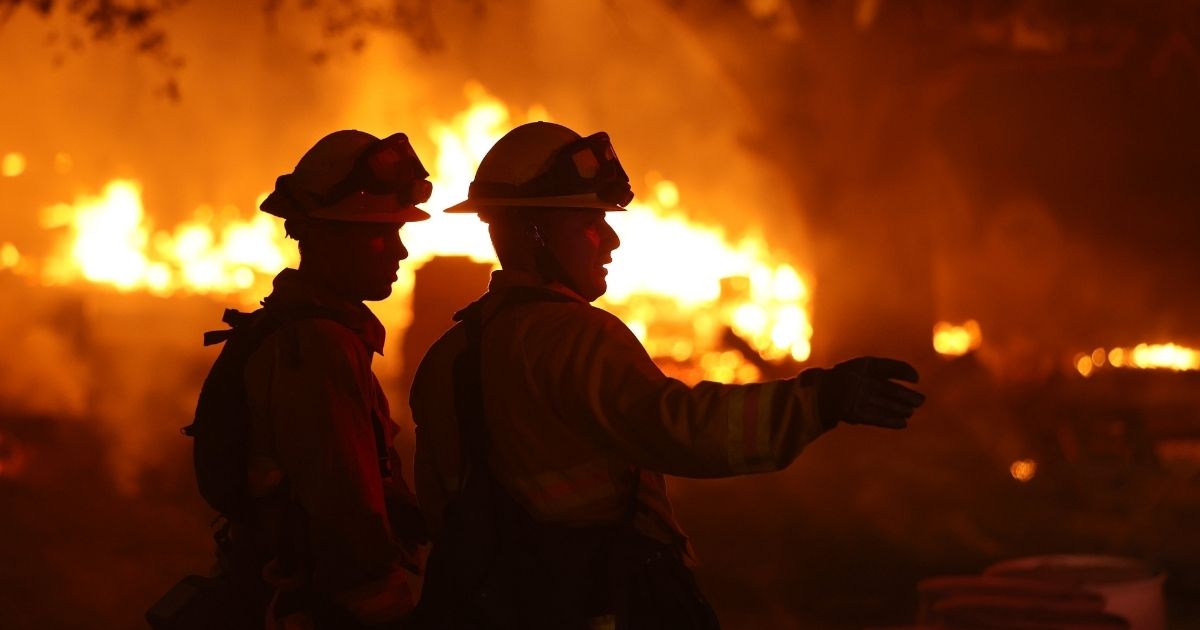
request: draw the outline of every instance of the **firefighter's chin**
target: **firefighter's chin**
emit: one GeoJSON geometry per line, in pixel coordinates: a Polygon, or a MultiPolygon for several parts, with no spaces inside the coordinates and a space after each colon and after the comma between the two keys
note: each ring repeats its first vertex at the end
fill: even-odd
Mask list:
{"type": "Polygon", "coordinates": [[[586,274],[575,274],[568,285],[570,289],[590,303],[595,300],[605,293],[607,289],[607,284],[602,273],[593,272],[586,274]]]}
{"type": "Polygon", "coordinates": [[[600,266],[592,276],[590,285],[587,289],[589,293],[583,296],[590,301],[600,298],[607,290],[607,283],[606,276],[608,270],[600,266]]]}
{"type": "Polygon", "coordinates": [[[379,278],[364,289],[363,301],[380,301],[390,297],[393,291],[393,286],[397,278],[397,274],[393,273],[389,275],[379,278]]]}

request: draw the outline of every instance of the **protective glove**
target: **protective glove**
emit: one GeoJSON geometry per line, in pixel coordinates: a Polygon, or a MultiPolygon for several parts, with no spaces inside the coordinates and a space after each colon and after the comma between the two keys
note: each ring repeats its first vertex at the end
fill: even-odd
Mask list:
{"type": "Polygon", "coordinates": [[[815,368],[804,371],[800,376],[801,384],[816,385],[818,414],[823,425],[831,429],[836,423],[863,424],[895,429],[906,428],[908,419],[925,400],[924,395],[894,381],[918,383],[919,375],[910,364],[896,359],[873,357],[859,357],[838,364],[829,369],[815,368]]]}

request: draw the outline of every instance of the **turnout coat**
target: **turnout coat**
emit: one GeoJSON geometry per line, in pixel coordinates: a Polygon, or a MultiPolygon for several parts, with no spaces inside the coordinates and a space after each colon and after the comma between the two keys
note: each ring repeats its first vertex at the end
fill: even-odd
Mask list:
{"type": "MultiPolygon", "coordinates": [[[[494,273],[484,303],[481,359],[488,462],[494,477],[537,522],[581,526],[620,522],[629,513],[631,493],[637,490],[634,525],[641,534],[676,547],[686,560],[693,557],[687,536],[674,517],[663,475],[703,478],[723,477],[782,469],[827,428],[817,416],[816,390],[794,379],[736,385],[702,382],[692,387],[664,375],[625,323],[559,284],[544,286],[570,298],[564,301],[537,301],[496,308],[506,290],[541,285],[535,277],[502,269],[494,273]]],[[[416,432],[415,486],[421,509],[436,544],[446,505],[459,493],[464,473],[454,401],[453,364],[468,342],[462,323],[451,328],[426,354],[416,374],[410,398],[416,432]]]]}

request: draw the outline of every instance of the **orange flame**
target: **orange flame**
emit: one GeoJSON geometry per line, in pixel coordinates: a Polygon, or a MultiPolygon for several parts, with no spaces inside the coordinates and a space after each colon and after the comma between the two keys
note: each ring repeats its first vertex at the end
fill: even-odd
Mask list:
{"type": "MultiPolygon", "coordinates": [[[[140,184],[132,180],[113,180],[98,197],[81,196],[72,205],[58,204],[45,209],[42,214],[42,226],[49,229],[65,227],[71,231],[71,241],[66,247],[66,255],[52,259],[43,267],[43,279],[50,284],[64,284],[82,278],[94,283],[111,285],[122,291],[143,290],[159,295],[169,295],[178,291],[231,294],[248,291],[262,277],[268,277],[296,258],[285,254],[283,227],[266,215],[258,215],[246,222],[238,219],[215,221],[211,207],[202,206],[196,210],[193,219],[180,225],[172,232],[154,229],[143,208],[140,184]]],[[[237,216],[236,207],[227,214],[237,216]]]]}
{"type": "Polygon", "coordinates": [[[1037,461],[1030,459],[1022,459],[1013,462],[1010,467],[1010,475],[1019,482],[1026,483],[1032,480],[1036,474],[1037,470],[1037,461]]]}
{"type": "MultiPolygon", "coordinates": [[[[731,243],[721,227],[698,224],[688,219],[683,193],[674,181],[658,178],[650,182],[650,194],[608,217],[623,240],[610,266],[609,289],[602,303],[629,324],[654,357],[699,364],[698,376],[725,381],[753,380],[759,372],[738,353],[720,350],[721,331],[728,326],[766,360],[807,360],[812,332],[808,308],[810,291],[804,278],[793,266],[772,259],[766,241],[752,236],[731,243]],[[681,255],[663,256],[664,242],[681,255]]],[[[45,228],[68,228],[71,237],[61,253],[43,266],[44,281],[63,284],[80,279],[113,286],[122,291],[141,290],[164,296],[179,292],[227,294],[249,300],[261,296],[272,274],[296,261],[295,248],[286,242],[281,223],[263,213],[244,221],[235,207],[218,213],[208,206],[197,209],[192,219],[171,231],[156,229],[143,207],[139,182],[115,179],[96,197],[80,197],[72,204],[58,204],[43,210],[42,223],[45,228]]],[[[448,122],[434,121],[427,130],[437,149],[431,176],[435,192],[428,205],[436,210],[461,200],[484,153],[514,124],[549,117],[537,107],[517,119],[508,107],[475,84],[466,89],[472,105],[448,122]]],[[[465,255],[479,262],[497,263],[485,228],[475,217],[436,214],[432,220],[405,226],[404,238],[411,257],[398,278],[395,294],[401,308],[382,307],[383,317],[389,326],[407,326],[414,269],[435,256],[465,255]]]]}
{"type": "Polygon", "coordinates": [[[16,268],[22,259],[19,251],[15,245],[9,242],[4,242],[0,247],[0,269],[16,268]]]}
{"type": "Polygon", "coordinates": [[[27,165],[27,160],[23,154],[15,152],[11,152],[4,155],[0,162],[0,175],[7,177],[17,177],[24,173],[27,165]]]}

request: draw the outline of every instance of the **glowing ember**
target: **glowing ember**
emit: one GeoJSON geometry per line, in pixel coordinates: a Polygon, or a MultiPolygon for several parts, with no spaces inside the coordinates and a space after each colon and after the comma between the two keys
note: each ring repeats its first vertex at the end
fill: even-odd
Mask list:
{"type": "Polygon", "coordinates": [[[1081,354],[1076,357],[1074,363],[1076,369],[1083,377],[1089,377],[1095,368],[1095,365],[1089,355],[1085,354],[1081,354]]]}
{"type": "Polygon", "coordinates": [[[25,156],[22,153],[10,152],[0,159],[0,175],[7,177],[16,177],[24,173],[27,163],[25,156]]]}
{"type": "MultiPolygon", "coordinates": [[[[688,219],[679,185],[654,174],[642,196],[623,212],[608,215],[623,241],[610,266],[609,289],[601,303],[626,321],[656,358],[700,366],[699,372],[684,370],[689,375],[724,381],[755,380],[760,371],[739,353],[723,348],[723,333],[728,327],[766,361],[804,361],[810,356],[812,329],[808,312],[809,286],[793,266],[772,260],[765,241],[749,236],[733,244],[720,227],[700,225],[688,219]],[[664,242],[677,254],[663,256],[664,242]]],[[[242,221],[238,209],[200,207],[192,219],[170,231],[156,229],[143,208],[140,183],[115,179],[97,197],[81,197],[72,204],[59,204],[43,210],[43,227],[69,230],[70,238],[61,255],[45,263],[42,273],[46,282],[65,283],[80,279],[128,290],[145,290],[162,296],[182,292],[235,295],[248,303],[265,293],[265,284],[280,268],[296,262],[295,246],[285,241],[281,222],[263,213],[242,221]]],[[[436,122],[427,127],[437,151],[431,167],[434,193],[427,207],[437,210],[463,199],[481,157],[509,128],[527,121],[549,119],[538,107],[519,117],[477,85],[469,85],[466,93],[472,104],[448,123],[436,122]]],[[[435,214],[434,219],[405,227],[404,240],[410,251],[409,264],[402,266],[391,307],[383,305],[381,316],[389,326],[406,326],[411,318],[409,302],[415,269],[435,256],[464,255],[478,262],[496,263],[485,226],[472,216],[435,214]]]]}
{"type": "Polygon", "coordinates": [[[1097,368],[1104,367],[1105,363],[1114,368],[1137,369],[1164,369],[1176,371],[1185,371],[1200,370],[1200,351],[1173,343],[1157,344],[1140,343],[1132,348],[1113,348],[1107,351],[1103,348],[1097,348],[1090,355],[1086,354],[1077,355],[1074,359],[1076,370],[1087,377],[1097,368]]]}
{"type": "Polygon", "coordinates": [[[976,320],[969,320],[961,325],[956,325],[945,322],[938,322],[933,328],[933,347],[940,354],[953,357],[961,356],[980,347],[982,340],[982,334],[980,326],[976,320]]]}
{"type": "Polygon", "coordinates": [[[1037,471],[1037,461],[1030,459],[1020,459],[1012,463],[1010,467],[1010,474],[1015,480],[1026,483],[1033,479],[1037,471]]]}

